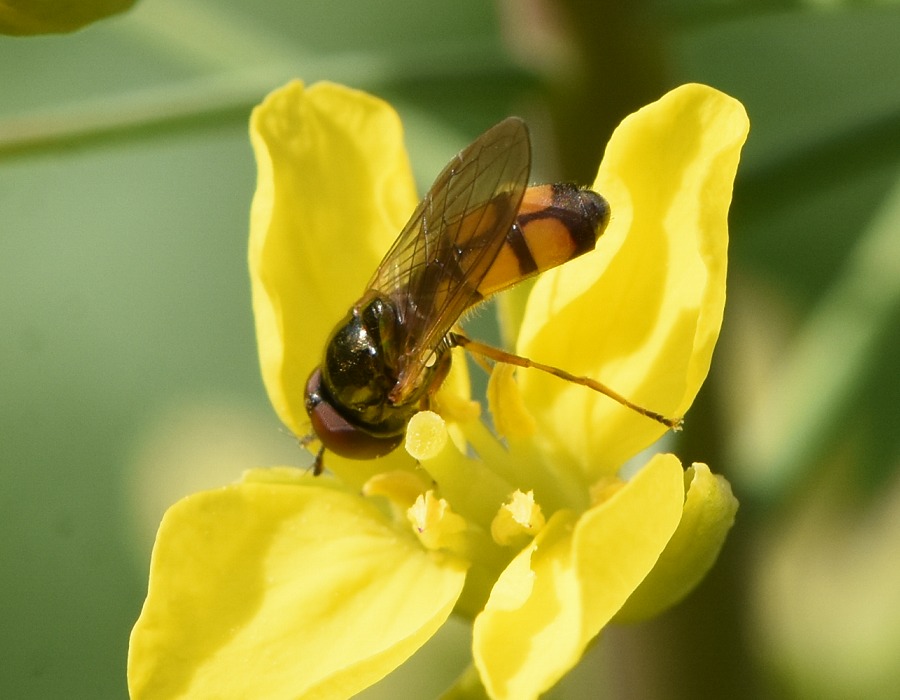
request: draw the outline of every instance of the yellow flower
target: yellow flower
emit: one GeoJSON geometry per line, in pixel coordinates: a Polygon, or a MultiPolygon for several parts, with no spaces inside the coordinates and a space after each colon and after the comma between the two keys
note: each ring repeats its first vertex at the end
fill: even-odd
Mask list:
{"type": "MultiPolygon", "coordinates": [[[[712,565],[738,508],[726,481],[700,463],[684,470],[675,455],[657,453],[628,481],[618,475],[623,463],[658,440],[665,428],[590,390],[534,371],[497,368],[489,385],[489,402],[502,442],[484,426],[469,395],[465,364],[458,358],[435,403],[448,429],[435,414],[421,414],[409,430],[408,445],[423,460],[418,465],[402,447],[383,459],[361,462],[325,455],[336,480],[282,468],[249,472],[241,483],[186,498],[166,513],[154,548],[147,601],[131,637],[128,682],[133,698],[341,698],[362,690],[393,670],[429,638],[452,612],[473,620],[473,663],[490,698],[534,698],[549,688],[577,663],[587,645],[609,621],[650,617],[683,597],[712,565]]],[[[732,183],[749,124],[740,103],[704,85],[685,85],[626,119],[613,136],[593,187],[610,201],[613,218],[596,251],[542,276],[526,299],[516,346],[517,353],[601,380],[638,403],[671,416],[686,413],[707,373],[724,309],[728,210],[732,183]]],[[[251,133],[260,172],[252,210],[250,263],[262,372],[273,405],[285,424],[300,435],[307,431],[303,388],[333,326],[354,302],[417,202],[398,117],[384,101],[334,84],[291,84],[269,96],[253,115],[251,133]]]]}

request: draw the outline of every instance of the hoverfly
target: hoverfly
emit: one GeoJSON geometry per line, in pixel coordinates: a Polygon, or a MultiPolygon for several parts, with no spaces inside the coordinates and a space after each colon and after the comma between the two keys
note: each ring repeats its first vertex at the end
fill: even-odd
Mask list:
{"type": "Polygon", "coordinates": [[[525,279],[593,250],[610,217],[610,206],[598,193],[569,184],[528,186],[531,160],[530,136],[523,120],[511,116],[485,132],[446,165],[376,270],[366,290],[331,334],[320,366],[312,371],[305,388],[305,405],[314,432],[301,443],[321,442],[314,466],[315,474],[321,473],[324,449],[349,458],[366,459],[384,456],[399,446],[410,418],[427,405],[449,371],[452,347],[459,346],[490,360],[535,368],[589,387],[670,428],[679,428],[681,420],[668,418],[632,403],[603,384],[476,342],[454,328],[464,312],[490,296],[525,279]]]}

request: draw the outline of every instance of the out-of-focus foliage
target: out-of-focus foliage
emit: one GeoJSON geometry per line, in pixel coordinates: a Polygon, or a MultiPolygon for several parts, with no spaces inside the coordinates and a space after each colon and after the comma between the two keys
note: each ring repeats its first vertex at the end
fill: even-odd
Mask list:
{"type": "Polygon", "coordinates": [[[135,0],[0,0],[0,33],[12,35],[29,35],[71,32],[105,17],[122,12],[132,6],[135,0]]]}
{"type": "MultiPolygon", "coordinates": [[[[618,119],[684,81],[703,81],[742,100],[753,124],[734,193],[728,307],[710,381],[690,413],[677,451],[726,473],[743,505],[731,537],[710,577],[685,602],[655,622],[612,630],[550,697],[670,697],[891,697],[900,656],[900,571],[893,555],[900,516],[900,379],[894,351],[900,342],[900,152],[900,63],[896,56],[900,11],[894,3],[816,2],[500,2],[268,2],[154,0],[72,35],[0,39],[0,464],[2,469],[0,563],[1,697],[123,697],[126,642],[145,592],[149,544],[163,508],[184,493],[228,482],[252,465],[305,463],[290,436],[280,432],[258,378],[246,267],[247,218],[254,176],[246,130],[250,107],[288,78],[336,80],[381,94],[400,108],[419,181],[427,184],[452,153],[500,117],[516,112],[529,120],[535,137],[536,179],[583,179],[618,119]]],[[[467,663],[467,632],[453,627],[366,697],[436,696],[467,663]]]]}

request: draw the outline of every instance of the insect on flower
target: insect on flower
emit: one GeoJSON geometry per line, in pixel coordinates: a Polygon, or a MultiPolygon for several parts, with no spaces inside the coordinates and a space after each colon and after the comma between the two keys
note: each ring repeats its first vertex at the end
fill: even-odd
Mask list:
{"type": "Polygon", "coordinates": [[[449,372],[452,347],[458,346],[489,360],[538,369],[596,390],[647,417],[677,430],[681,422],[634,404],[605,385],[475,341],[454,328],[463,313],[486,298],[525,279],[593,250],[610,217],[610,206],[598,193],[569,184],[528,186],[532,150],[527,127],[520,118],[509,117],[484,133],[446,165],[376,270],[364,293],[333,331],[327,343],[321,365],[312,371],[306,385],[305,403],[314,433],[302,440],[303,444],[320,441],[314,472],[321,473],[324,449],[355,460],[383,456],[399,446],[411,416],[426,406],[449,372]]]}

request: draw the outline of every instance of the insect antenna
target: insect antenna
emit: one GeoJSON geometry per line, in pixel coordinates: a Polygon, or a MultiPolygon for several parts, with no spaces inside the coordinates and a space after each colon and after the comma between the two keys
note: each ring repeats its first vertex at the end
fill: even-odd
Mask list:
{"type": "Polygon", "coordinates": [[[606,396],[626,407],[671,429],[677,431],[681,429],[683,422],[683,418],[670,418],[634,403],[604,384],[588,377],[575,375],[555,367],[536,362],[528,358],[513,354],[471,339],[459,332],[451,332],[448,337],[452,346],[459,346],[476,356],[486,357],[496,362],[500,362],[526,368],[532,368],[548,373],[561,379],[585,386],[606,396]]]}

